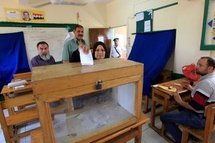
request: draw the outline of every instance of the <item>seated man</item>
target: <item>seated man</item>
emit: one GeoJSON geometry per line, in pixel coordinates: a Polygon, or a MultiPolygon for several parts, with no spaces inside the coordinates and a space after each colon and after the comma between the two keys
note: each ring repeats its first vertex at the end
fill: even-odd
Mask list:
{"type": "Polygon", "coordinates": [[[203,129],[205,125],[204,110],[205,106],[211,103],[214,103],[215,101],[215,60],[209,57],[201,57],[198,61],[197,66],[196,73],[201,75],[202,76],[199,81],[194,87],[194,88],[189,84],[183,85],[183,87],[187,88],[187,89],[192,91],[191,94],[191,99],[189,103],[182,100],[180,96],[177,92],[174,94],[174,98],[177,103],[185,109],[175,112],[163,113],[160,117],[160,118],[166,129],[168,133],[170,133],[174,139],[176,143],[181,143],[182,133],[178,127],[179,124],[189,126],[194,128],[203,129]]]}
{"type": "MultiPolygon", "coordinates": [[[[48,43],[45,42],[45,41],[41,41],[37,43],[37,45],[38,55],[32,58],[31,63],[32,67],[40,66],[51,65],[55,64],[56,63],[54,58],[52,58],[54,57],[50,55],[49,51],[49,47],[48,43]]],[[[55,107],[59,105],[61,103],[57,101],[58,102],[54,102],[50,104],[52,106],[50,107],[55,107]]]]}
{"type": "Polygon", "coordinates": [[[55,64],[55,58],[54,60],[53,56],[50,55],[49,50],[49,46],[45,41],[41,41],[37,43],[37,45],[38,55],[32,58],[31,63],[32,67],[39,66],[50,65],[55,64]]]}

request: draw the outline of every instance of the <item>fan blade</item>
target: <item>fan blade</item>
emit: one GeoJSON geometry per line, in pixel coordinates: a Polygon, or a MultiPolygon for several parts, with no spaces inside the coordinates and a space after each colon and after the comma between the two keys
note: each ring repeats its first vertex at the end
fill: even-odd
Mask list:
{"type": "Polygon", "coordinates": [[[36,4],[38,5],[34,5],[31,7],[38,8],[48,5],[53,4],[50,2],[44,2],[46,3],[36,4]]]}
{"type": "Polygon", "coordinates": [[[80,6],[84,6],[88,3],[83,3],[69,2],[64,1],[60,3],[56,3],[55,5],[69,5],[80,6]]]}

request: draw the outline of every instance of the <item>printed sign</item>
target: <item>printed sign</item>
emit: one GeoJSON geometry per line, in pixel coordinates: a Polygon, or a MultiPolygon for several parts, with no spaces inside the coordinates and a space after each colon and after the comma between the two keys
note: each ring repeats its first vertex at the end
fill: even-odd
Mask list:
{"type": "Polygon", "coordinates": [[[25,22],[38,23],[45,22],[45,16],[44,11],[37,10],[23,9],[7,8],[5,8],[5,13],[7,21],[16,22],[25,22]]]}

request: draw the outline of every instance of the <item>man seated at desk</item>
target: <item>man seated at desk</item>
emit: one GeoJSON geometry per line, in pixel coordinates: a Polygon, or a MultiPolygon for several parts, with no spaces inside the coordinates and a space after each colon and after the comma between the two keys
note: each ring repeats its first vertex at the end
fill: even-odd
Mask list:
{"type": "Polygon", "coordinates": [[[211,103],[214,103],[215,101],[215,60],[210,57],[202,57],[197,61],[197,66],[196,73],[201,75],[202,76],[199,81],[194,87],[194,88],[189,84],[183,85],[183,87],[187,88],[187,89],[192,91],[191,94],[191,99],[189,103],[182,100],[180,96],[177,92],[174,94],[174,98],[177,103],[181,106],[185,108],[184,109],[178,112],[174,112],[164,113],[160,116],[160,118],[165,127],[167,131],[174,139],[176,143],[181,143],[182,133],[178,127],[179,123],[180,124],[200,129],[204,128],[205,124],[204,111],[205,106],[211,103]]]}
{"type": "Polygon", "coordinates": [[[45,42],[45,41],[41,41],[37,43],[37,45],[38,55],[32,58],[31,63],[32,67],[39,66],[50,65],[55,64],[55,58],[54,60],[53,56],[51,56],[49,51],[49,47],[48,43],[45,42]]]}
{"type": "MultiPolygon", "coordinates": [[[[44,41],[41,41],[37,43],[37,45],[38,55],[32,58],[31,63],[32,67],[40,66],[51,65],[56,64],[55,59],[54,60],[53,56],[51,56],[49,51],[49,47],[48,43],[44,41]]],[[[50,107],[55,107],[61,104],[59,103],[61,102],[56,101],[58,102],[54,102],[50,104],[52,106],[50,107]]]]}

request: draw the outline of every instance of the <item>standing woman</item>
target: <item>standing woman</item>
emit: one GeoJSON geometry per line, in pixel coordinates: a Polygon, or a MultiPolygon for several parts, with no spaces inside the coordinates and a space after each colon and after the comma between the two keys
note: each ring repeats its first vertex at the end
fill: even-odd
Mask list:
{"type": "Polygon", "coordinates": [[[93,47],[93,59],[101,59],[108,58],[106,45],[102,42],[99,41],[95,43],[93,47]]]}
{"type": "MultiPolygon", "coordinates": [[[[99,41],[95,43],[93,47],[93,51],[92,56],[93,54],[93,59],[96,60],[102,59],[109,58],[106,46],[103,42],[99,41]]],[[[95,93],[93,93],[96,98],[96,103],[106,102],[107,101],[111,101],[113,99],[112,96],[112,89],[110,88],[111,89],[107,89],[100,91],[99,91],[95,93]]]]}

